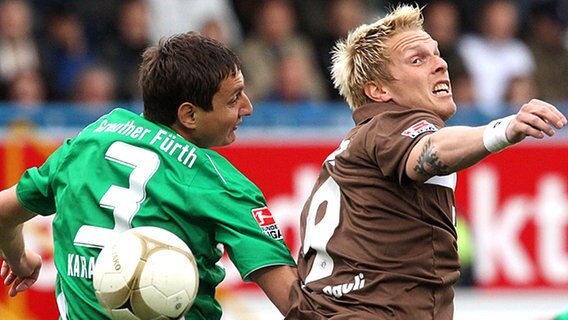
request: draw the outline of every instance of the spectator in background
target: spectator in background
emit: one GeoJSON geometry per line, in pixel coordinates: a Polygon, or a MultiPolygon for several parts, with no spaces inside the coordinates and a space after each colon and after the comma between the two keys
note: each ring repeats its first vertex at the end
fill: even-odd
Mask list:
{"type": "Polygon", "coordinates": [[[219,20],[215,19],[210,19],[204,23],[199,31],[203,35],[216,40],[220,42],[225,44],[230,43],[226,33],[224,32],[222,24],[219,20]]]}
{"type": "Polygon", "coordinates": [[[349,31],[353,29],[367,20],[367,14],[368,8],[364,0],[331,0],[327,6],[327,14],[325,18],[327,25],[321,37],[316,39],[316,48],[318,55],[318,63],[321,73],[325,76],[326,82],[326,88],[328,97],[333,100],[343,100],[333,85],[330,72],[331,60],[331,52],[335,44],[338,40],[346,37],[349,31]]]}
{"type": "MultiPolygon", "coordinates": [[[[49,17],[46,13],[62,11],[66,12],[70,12],[77,16],[83,26],[85,36],[92,47],[98,49],[100,44],[104,43],[108,37],[113,31],[113,19],[116,14],[117,8],[122,1],[112,0],[80,1],[74,0],[28,0],[32,5],[35,11],[36,19],[41,27],[46,24],[49,17]]],[[[37,28],[36,32],[43,37],[43,32],[42,28],[37,28]]]]}
{"type": "Polygon", "coordinates": [[[449,76],[452,78],[452,94],[454,99],[459,106],[463,108],[475,108],[475,97],[472,80],[469,75],[458,77],[449,76]]]}
{"type": "Polygon", "coordinates": [[[99,50],[101,43],[102,45],[113,31],[114,18],[116,14],[118,6],[124,1],[120,0],[104,0],[88,1],[66,0],[29,0],[35,3],[35,8],[40,12],[51,12],[55,10],[70,12],[80,20],[82,25],[84,35],[90,46],[96,50],[99,50]]]}
{"type": "Polygon", "coordinates": [[[508,106],[515,109],[509,110],[514,112],[518,111],[519,106],[521,106],[524,102],[529,101],[534,98],[541,98],[537,85],[533,77],[529,76],[519,76],[511,78],[508,84],[505,96],[505,100],[508,106]]]}
{"type": "Polygon", "coordinates": [[[309,61],[306,60],[304,56],[296,55],[283,56],[276,68],[275,82],[276,82],[272,92],[269,96],[267,100],[275,101],[288,104],[293,104],[307,102],[321,101],[324,97],[318,92],[310,90],[310,83],[312,80],[308,71],[310,70],[309,61]]]}
{"type": "Polygon", "coordinates": [[[70,11],[66,11],[60,8],[53,8],[54,11],[48,14],[46,30],[47,34],[45,41],[42,46],[42,58],[46,66],[46,74],[49,79],[54,100],[64,101],[73,99],[73,92],[74,84],[79,74],[86,68],[97,62],[97,53],[89,44],[86,38],[83,22],[77,14],[70,11]]]}
{"type": "Polygon", "coordinates": [[[66,3],[66,6],[75,14],[79,17],[82,23],[86,39],[90,46],[96,50],[100,50],[100,47],[113,32],[114,18],[116,15],[117,9],[123,1],[111,0],[81,1],[73,0],[56,0],[66,3]]]}
{"type": "Polygon", "coordinates": [[[24,0],[5,0],[0,2],[0,84],[5,85],[14,79],[19,72],[29,70],[39,70],[41,66],[38,49],[37,45],[32,32],[33,24],[32,13],[32,9],[28,2],[24,0]]]}
{"type": "Polygon", "coordinates": [[[568,99],[568,50],[564,45],[564,34],[566,31],[566,25],[559,13],[559,9],[555,1],[547,1],[535,5],[532,10],[530,31],[527,42],[532,53],[535,59],[535,79],[541,98],[552,101],[560,101],[568,99]]]}
{"type": "Polygon", "coordinates": [[[480,34],[464,34],[458,45],[460,54],[472,79],[475,103],[485,115],[493,117],[501,115],[507,110],[504,108],[506,88],[511,78],[518,76],[530,76],[534,71],[534,64],[532,54],[526,45],[516,37],[519,23],[517,6],[514,0],[495,0],[487,3],[479,20],[480,34]]]}
{"type": "MultiPolygon", "coordinates": [[[[460,9],[460,26],[462,31],[468,33],[478,31],[480,19],[486,6],[496,0],[449,0],[460,9]]],[[[535,1],[548,1],[546,0],[513,0],[517,6],[520,23],[524,23],[529,10],[528,3],[535,1]]],[[[429,0],[414,0],[413,3],[425,8],[435,1],[429,0]]],[[[388,3],[394,4],[409,3],[409,0],[389,0],[388,3]]]]}
{"type": "Polygon", "coordinates": [[[31,69],[18,72],[7,85],[7,101],[24,108],[34,108],[40,106],[46,102],[47,94],[47,88],[45,80],[39,71],[31,69]]]}
{"type": "MultiPolygon", "coordinates": [[[[336,6],[333,0],[312,0],[308,1],[302,0],[290,0],[296,9],[299,28],[309,37],[314,41],[318,42],[318,40],[326,37],[329,32],[329,28],[335,28],[332,23],[330,26],[330,15],[331,7],[336,6]]],[[[348,0],[345,4],[341,4],[345,10],[351,11],[339,14],[345,16],[342,18],[338,16],[341,20],[352,13],[349,2],[353,2],[355,7],[360,5],[364,7],[365,20],[371,20],[383,14],[386,6],[390,5],[393,1],[383,0],[348,0]]],[[[337,20],[338,23],[342,24],[345,22],[337,20]]]]}
{"type": "Polygon", "coordinates": [[[116,96],[119,101],[125,101],[140,100],[141,98],[137,81],[139,64],[142,62],[142,53],[151,43],[148,30],[149,18],[148,6],[144,0],[127,0],[120,3],[115,20],[115,27],[116,32],[107,40],[102,48],[101,54],[105,63],[109,65],[117,77],[120,77],[120,81],[117,81],[117,91],[116,96]]]}
{"type": "Polygon", "coordinates": [[[269,99],[271,94],[276,91],[276,76],[278,67],[284,57],[289,56],[301,57],[306,63],[306,76],[310,79],[307,84],[310,95],[325,98],[325,85],[323,77],[318,71],[315,50],[305,36],[296,31],[295,12],[289,0],[265,0],[259,5],[257,13],[253,32],[245,38],[243,44],[237,50],[243,66],[243,72],[247,78],[247,92],[253,100],[261,101],[269,99]]]}
{"type": "Polygon", "coordinates": [[[259,4],[259,0],[231,0],[232,6],[234,9],[235,14],[239,22],[239,24],[244,35],[251,33],[254,23],[254,16],[257,8],[259,4]]]}
{"type": "Polygon", "coordinates": [[[149,6],[150,18],[149,30],[151,40],[156,43],[162,37],[171,35],[175,33],[190,31],[200,31],[209,21],[214,20],[218,22],[229,46],[234,47],[238,45],[242,38],[242,31],[237,17],[229,0],[145,0],[149,6]]]}
{"type": "Polygon", "coordinates": [[[75,81],[73,102],[90,107],[108,107],[108,104],[116,100],[116,79],[114,74],[108,67],[97,65],[95,65],[82,70],[75,81]]]}

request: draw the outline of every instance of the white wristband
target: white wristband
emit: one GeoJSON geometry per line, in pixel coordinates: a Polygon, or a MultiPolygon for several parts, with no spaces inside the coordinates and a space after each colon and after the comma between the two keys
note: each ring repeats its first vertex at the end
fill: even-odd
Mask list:
{"type": "Polygon", "coordinates": [[[494,153],[498,152],[513,144],[509,142],[506,136],[506,130],[508,126],[511,121],[516,115],[512,115],[504,118],[498,119],[492,121],[485,127],[483,135],[483,143],[485,147],[489,152],[494,153]]]}

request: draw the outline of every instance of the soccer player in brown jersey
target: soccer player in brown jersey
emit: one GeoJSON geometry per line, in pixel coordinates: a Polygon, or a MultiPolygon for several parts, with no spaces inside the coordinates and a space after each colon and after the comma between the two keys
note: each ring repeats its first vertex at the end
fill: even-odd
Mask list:
{"type": "Polygon", "coordinates": [[[298,259],[298,270],[301,280],[291,295],[293,306],[286,319],[370,319],[445,320],[453,318],[454,285],[459,276],[455,223],[454,192],[457,171],[472,166],[484,158],[530,136],[539,139],[552,135],[567,124],[567,118],[551,104],[534,99],[521,106],[518,113],[479,127],[456,126],[447,128],[444,122],[456,112],[447,65],[440,55],[436,41],[424,30],[421,9],[415,6],[401,5],[376,22],[358,27],[336,45],[333,54],[332,76],[336,87],[352,109],[355,126],[346,136],[338,148],[324,162],[319,176],[301,214],[301,231],[302,245],[298,259]]]}

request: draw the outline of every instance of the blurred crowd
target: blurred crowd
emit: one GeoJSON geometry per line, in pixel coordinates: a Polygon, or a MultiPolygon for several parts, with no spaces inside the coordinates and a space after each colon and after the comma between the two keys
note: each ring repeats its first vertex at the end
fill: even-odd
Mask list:
{"type": "MultiPolygon", "coordinates": [[[[320,102],[340,100],[329,76],[330,52],[337,40],[345,36],[352,28],[380,17],[388,7],[397,5],[399,1],[367,0],[108,0],[87,1],[67,0],[0,0],[0,100],[29,108],[51,102],[78,103],[95,106],[122,101],[138,101],[137,70],[144,48],[173,33],[195,30],[226,43],[237,52],[242,61],[249,96],[256,102],[320,102]]],[[[425,29],[438,41],[441,53],[448,63],[455,97],[460,107],[477,108],[488,116],[497,115],[532,97],[538,97],[552,102],[568,100],[568,0],[436,0],[410,2],[424,6],[425,29]]]]}

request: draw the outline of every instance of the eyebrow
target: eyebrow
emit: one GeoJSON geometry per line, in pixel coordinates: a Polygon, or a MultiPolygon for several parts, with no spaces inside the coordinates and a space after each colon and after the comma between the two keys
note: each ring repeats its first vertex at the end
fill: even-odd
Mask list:
{"type": "Polygon", "coordinates": [[[244,85],[241,85],[239,86],[232,91],[230,95],[232,96],[240,92],[244,91],[244,85]]]}
{"type": "MultiPolygon", "coordinates": [[[[425,49],[428,50],[430,49],[428,45],[429,44],[419,43],[418,44],[414,44],[402,50],[401,51],[402,56],[412,55],[416,52],[419,52],[425,49]]],[[[432,40],[434,44],[434,52],[439,52],[438,42],[432,39],[432,40]]],[[[405,44],[401,44],[401,46],[399,47],[401,47],[405,44]]]]}
{"type": "Polygon", "coordinates": [[[422,46],[418,45],[412,45],[412,46],[405,48],[403,49],[405,50],[400,50],[399,53],[400,58],[405,59],[407,59],[416,55],[422,51],[424,50],[420,48],[422,46]]]}

